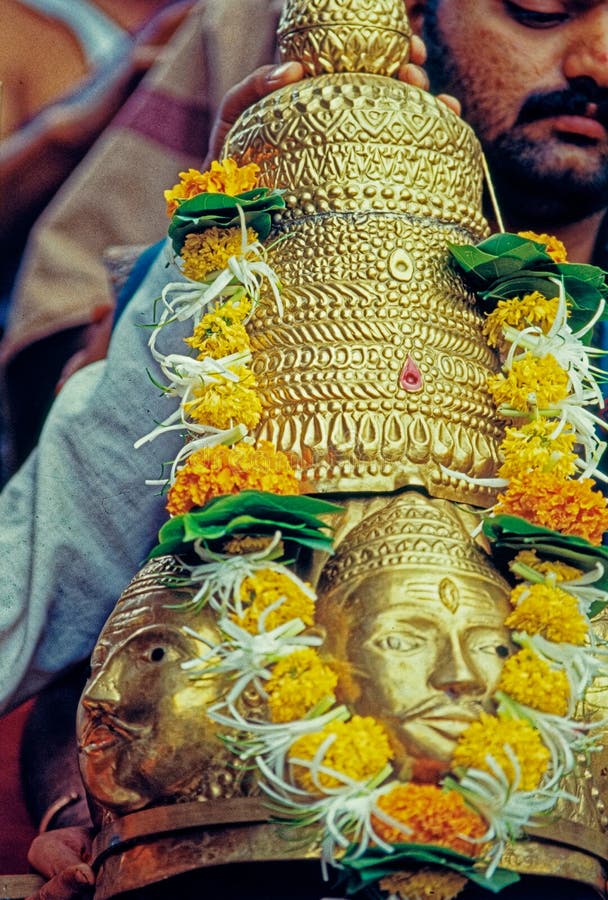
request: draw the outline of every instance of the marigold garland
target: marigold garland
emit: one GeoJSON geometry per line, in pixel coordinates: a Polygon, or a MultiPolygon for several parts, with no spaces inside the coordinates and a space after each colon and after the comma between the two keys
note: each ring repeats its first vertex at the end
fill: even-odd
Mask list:
{"type": "MultiPolygon", "coordinates": [[[[514,558],[510,566],[516,577],[522,577],[517,575],[517,566],[525,566],[544,576],[553,576],[557,582],[564,581],[570,581],[578,578],[583,574],[582,570],[566,563],[561,560],[542,560],[534,550],[521,550],[514,558]]],[[[517,603],[517,596],[514,598],[517,603]]],[[[516,594],[516,589],[512,594],[516,594]]]]}
{"type": "Polygon", "coordinates": [[[193,399],[184,404],[184,410],[187,416],[194,421],[222,430],[228,429],[241,422],[249,429],[253,429],[258,424],[262,411],[261,401],[256,390],[257,384],[255,377],[245,366],[229,367],[229,371],[238,376],[238,381],[233,381],[220,375],[215,376],[215,382],[193,390],[193,399]]]}
{"type": "Polygon", "coordinates": [[[494,510],[496,514],[514,515],[557,532],[581,537],[596,545],[601,544],[603,534],[608,528],[608,511],[605,497],[596,488],[592,479],[564,480],[551,473],[538,473],[532,479],[525,477],[512,478],[504,492],[500,495],[494,510]]]}
{"type": "Polygon", "coordinates": [[[211,164],[210,169],[203,173],[192,168],[185,172],[179,173],[180,181],[170,189],[164,191],[164,197],[167,202],[167,213],[170,218],[179,206],[180,201],[192,198],[203,193],[223,193],[233,196],[252,189],[256,184],[259,168],[255,162],[239,167],[235,160],[228,158],[221,162],[214,160],[211,164]]]}
{"type": "Polygon", "coordinates": [[[407,829],[403,831],[377,817],[372,818],[373,828],[381,838],[389,843],[408,842],[425,843],[447,847],[470,856],[475,856],[484,851],[479,839],[483,837],[487,829],[485,822],[478,814],[468,808],[460,794],[442,789],[436,786],[406,783],[395,786],[391,791],[380,796],[377,801],[378,808],[407,829]]]}
{"type": "Polygon", "coordinates": [[[212,498],[224,494],[236,493],[242,490],[258,490],[281,494],[299,494],[299,483],[286,455],[276,450],[271,443],[262,441],[255,447],[242,442],[232,447],[222,446],[199,450],[193,453],[178,472],[174,484],[169,488],[167,508],[171,515],[181,515],[196,506],[201,507],[212,498]]]}
{"type": "Polygon", "coordinates": [[[568,675],[561,669],[553,668],[530,649],[524,648],[506,661],[499,680],[498,689],[503,691],[517,702],[536,710],[558,716],[564,716],[568,713],[571,695],[568,675]]]}
{"type": "Polygon", "coordinates": [[[531,791],[538,787],[544,774],[547,772],[550,760],[550,752],[543,742],[537,730],[529,723],[521,719],[499,718],[482,712],[479,720],[471,724],[460,738],[454,752],[452,762],[455,767],[472,768],[491,773],[493,770],[490,759],[501,767],[512,784],[519,776],[519,789],[531,791]],[[519,767],[520,772],[516,773],[510,755],[505,751],[507,746],[515,756],[519,767]]]}
{"type": "Polygon", "coordinates": [[[275,722],[289,722],[301,718],[319,702],[332,696],[337,683],[337,675],[321,659],[317,652],[312,647],[296,651],[278,662],[274,668],[271,678],[265,684],[271,720],[275,722]]]}
{"type": "Polygon", "coordinates": [[[312,760],[326,741],[328,745],[320,761],[321,765],[358,782],[366,782],[383,769],[394,755],[387,735],[383,727],[374,718],[355,715],[349,721],[332,723],[318,731],[300,738],[294,742],[290,749],[289,757],[293,765],[295,779],[300,787],[313,793],[319,793],[319,786],[330,789],[340,787],[341,781],[332,775],[321,772],[315,777],[311,770],[296,763],[294,759],[312,760]]]}
{"type": "Polygon", "coordinates": [[[569,428],[564,428],[557,436],[555,421],[542,418],[536,418],[520,426],[507,427],[499,452],[504,460],[497,473],[500,477],[509,479],[539,472],[547,472],[558,478],[567,478],[575,474],[578,456],[574,450],[576,437],[569,428]]]}
{"type": "Polygon", "coordinates": [[[198,351],[197,359],[208,357],[219,359],[241,351],[250,347],[250,340],[244,324],[252,310],[252,303],[249,297],[244,296],[236,300],[228,300],[210,312],[204,315],[194,330],[192,335],[184,339],[186,344],[198,351]]]}
{"type": "Polygon", "coordinates": [[[568,396],[569,379],[567,374],[552,355],[538,358],[528,352],[523,359],[515,360],[507,373],[502,373],[488,378],[488,388],[497,406],[508,410],[531,411],[555,407],[568,396]]]}
{"type": "Polygon", "coordinates": [[[505,619],[505,625],[515,631],[523,631],[530,635],[538,634],[555,643],[570,643],[576,645],[584,645],[588,635],[588,621],[581,612],[576,598],[566,591],[546,583],[540,583],[529,585],[520,585],[512,592],[511,599],[516,609],[505,619]]]}
{"type": "Polygon", "coordinates": [[[533,325],[537,326],[546,334],[554,323],[558,308],[559,300],[558,296],[548,299],[537,290],[520,298],[516,297],[498,301],[494,310],[487,314],[483,328],[483,332],[490,346],[496,348],[503,353],[509,347],[509,342],[504,335],[504,329],[506,325],[519,329],[526,328],[533,325]]]}
{"type": "Polygon", "coordinates": [[[545,245],[546,253],[557,263],[562,263],[567,262],[567,251],[565,245],[555,236],[544,233],[536,233],[532,231],[522,231],[517,233],[519,236],[545,245]]]}
{"type": "MultiPolygon", "coordinates": [[[[180,253],[183,275],[195,281],[202,281],[211,274],[225,269],[231,257],[238,256],[240,252],[242,243],[242,234],[241,229],[236,227],[224,229],[212,227],[200,233],[192,233],[187,235],[180,253]]],[[[248,243],[254,243],[257,239],[256,232],[250,228],[246,231],[248,243]]]]}
{"type": "MultiPolygon", "coordinates": [[[[223,551],[250,558],[250,570],[221,608],[219,626],[227,638],[218,648],[222,671],[235,673],[238,685],[253,684],[268,705],[268,723],[248,723],[255,735],[244,738],[241,759],[261,759],[275,799],[286,798],[296,788],[304,821],[309,813],[300,793],[309,791],[311,807],[325,829],[324,804],[336,804],[331,815],[334,822],[343,792],[346,829],[338,843],[365,827],[386,843],[429,843],[475,857],[489,852],[482,839],[493,838],[495,845],[488,858],[497,864],[506,835],[516,837],[520,822],[512,826],[506,806],[493,810],[491,822],[475,811],[487,808],[488,798],[469,775],[482,772],[507,786],[507,795],[537,791],[554,773],[554,760],[540,729],[539,716],[566,717],[579,699],[564,665],[537,653],[535,641],[546,641],[549,648],[569,643],[580,655],[588,651],[589,622],[574,595],[555,585],[581,575],[578,569],[542,560],[533,553],[519,554],[513,566],[532,571],[540,582],[520,584],[512,593],[513,611],[505,621],[521,648],[505,661],[497,687],[510,713],[482,714],[456,741],[451,770],[463,774],[463,783],[449,779],[454,789],[410,782],[381,786],[391,776],[393,752],[387,732],[375,718],[359,716],[336,704],[335,696],[345,696],[349,674],[322,657],[314,622],[314,601],[309,588],[282,567],[266,568],[254,558],[268,547],[245,535],[232,539],[223,551]],[[272,770],[273,735],[288,736],[294,728],[286,770],[272,770]]],[[[512,347],[523,332],[552,336],[565,307],[562,294],[549,298],[536,291],[499,302],[485,320],[484,334],[506,361],[502,373],[488,378],[488,388],[504,417],[510,420],[501,449],[500,478],[508,482],[492,512],[520,516],[533,523],[598,543],[608,526],[608,507],[587,476],[577,480],[579,427],[559,420],[560,409],[573,398],[573,374],[551,353],[512,347]]],[[[250,344],[245,325],[258,296],[257,275],[218,293],[206,313],[194,312],[193,333],[185,339],[198,361],[215,360],[225,368],[189,388],[183,407],[184,422],[226,432],[235,426],[254,429],[262,411],[252,371],[228,358],[240,354],[248,364],[250,344]]],[[[267,442],[241,444],[204,447],[177,459],[166,508],[177,516],[218,496],[250,489],[280,494],[298,494],[299,483],[287,457],[267,442]]],[[[256,233],[245,227],[241,208],[242,227],[214,227],[186,236],[180,252],[183,275],[204,287],[237,260],[247,266],[248,245],[255,260],[250,272],[269,273],[256,233]]],[[[227,159],[202,173],[190,168],[165,195],[171,216],[183,201],[204,193],[240,194],[254,187],[259,167],[227,159]]],[[[565,247],[552,237],[524,231],[521,236],[543,244],[555,262],[566,262],[565,247]]],[[[243,725],[231,704],[241,688],[234,687],[217,718],[237,730],[243,725]]],[[[270,279],[277,302],[279,281],[270,279]]],[[[175,309],[169,304],[164,322],[175,309]]]]}
{"type": "Polygon", "coordinates": [[[247,577],[241,585],[240,596],[245,607],[241,615],[233,614],[233,618],[243,628],[253,634],[260,630],[260,618],[264,616],[264,628],[269,631],[294,619],[299,619],[307,626],[314,625],[314,602],[310,595],[304,592],[294,580],[285,574],[268,569],[264,569],[247,577]]]}

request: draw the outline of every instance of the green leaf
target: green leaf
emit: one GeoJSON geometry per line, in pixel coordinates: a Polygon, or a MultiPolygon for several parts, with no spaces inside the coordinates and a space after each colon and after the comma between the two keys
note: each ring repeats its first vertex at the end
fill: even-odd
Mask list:
{"type": "MultiPolygon", "coordinates": [[[[515,554],[521,550],[535,550],[544,557],[551,559],[562,560],[585,571],[591,571],[599,561],[603,566],[604,572],[593,585],[597,588],[608,592],[608,547],[593,545],[583,538],[559,533],[543,527],[534,525],[523,519],[515,516],[500,515],[485,519],[483,523],[483,532],[497,549],[507,549],[515,554]]],[[[593,618],[608,604],[596,602],[591,607],[590,614],[593,618]]]]}
{"type": "MultiPolygon", "coordinates": [[[[447,245],[466,282],[485,301],[498,301],[538,291],[549,298],[557,295],[558,287],[555,281],[562,281],[566,296],[571,305],[569,323],[574,331],[583,328],[595,313],[602,299],[608,298],[608,286],[605,273],[601,268],[591,265],[571,263],[555,263],[546,251],[543,244],[508,233],[493,236],[475,246],[463,245],[447,245]]],[[[600,320],[608,320],[608,309],[602,313],[600,320]]],[[[591,334],[585,337],[591,341],[591,334]]]]}
{"type": "Polygon", "coordinates": [[[412,860],[429,864],[442,866],[457,871],[479,886],[493,893],[497,893],[506,887],[519,881],[517,873],[504,869],[497,868],[492,876],[488,878],[475,860],[464,855],[443,847],[421,844],[400,843],[392,845],[394,852],[389,854],[378,848],[368,848],[364,854],[356,856],[358,845],[351,845],[340,863],[347,871],[346,893],[353,894],[384,877],[401,870],[412,860]]]}
{"type": "Polygon", "coordinates": [[[285,202],[280,192],[274,189],[264,187],[241,193],[234,197],[224,194],[203,193],[180,203],[171,220],[168,233],[172,241],[174,251],[178,254],[184,245],[187,233],[201,233],[212,227],[224,228],[240,226],[239,206],[242,211],[247,227],[253,228],[261,241],[267,239],[272,226],[272,213],[285,208],[285,202]]]}
{"type": "Polygon", "coordinates": [[[180,552],[197,539],[209,543],[224,539],[234,534],[261,535],[273,535],[278,529],[282,534],[284,543],[332,552],[331,526],[320,517],[334,515],[342,511],[341,507],[333,503],[304,495],[279,495],[257,491],[243,491],[238,494],[221,496],[213,499],[202,508],[192,510],[183,515],[174,517],[162,526],[159,533],[159,542],[151,552],[149,558],[180,552]]]}

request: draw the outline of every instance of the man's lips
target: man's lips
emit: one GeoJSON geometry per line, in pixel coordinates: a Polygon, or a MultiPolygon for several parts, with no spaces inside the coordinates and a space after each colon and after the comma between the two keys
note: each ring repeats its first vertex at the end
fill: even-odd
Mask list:
{"type": "Polygon", "coordinates": [[[550,118],[549,120],[554,131],[562,133],[586,138],[595,141],[608,141],[608,133],[604,125],[595,118],[578,115],[559,115],[550,118]]]}

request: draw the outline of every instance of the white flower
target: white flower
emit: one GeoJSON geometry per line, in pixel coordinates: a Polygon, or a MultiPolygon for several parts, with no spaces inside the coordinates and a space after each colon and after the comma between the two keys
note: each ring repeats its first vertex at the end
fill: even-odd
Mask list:
{"type": "MultiPolygon", "coordinates": [[[[199,565],[191,565],[180,559],[181,566],[188,572],[187,581],[193,585],[199,585],[197,592],[187,603],[198,610],[207,602],[222,616],[232,613],[240,618],[244,615],[244,609],[241,599],[241,589],[243,582],[257,571],[270,570],[281,574],[288,578],[311,600],[316,601],[316,593],[286,566],[276,561],[276,556],[280,555],[281,531],[277,530],[266,547],[246,554],[229,554],[215,553],[207,547],[202,539],[198,539],[193,542],[193,550],[203,562],[199,565]]],[[[263,612],[260,621],[261,628],[269,614],[281,605],[285,598],[281,597],[263,612]]]]}
{"type": "Polygon", "coordinates": [[[560,798],[575,799],[559,788],[558,783],[563,771],[555,772],[549,782],[531,791],[518,790],[521,770],[516,756],[509,745],[505,745],[504,750],[515,772],[515,780],[510,780],[502,768],[490,754],[485,758],[492,772],[469,768],[459,780],[447,779],[446,784],[461,794],[467,803],[489,823],[485,834],[478,839],[479,843],[494,843],[488,854],[487,878],[491,876],[499,864],[507,842],[521,837],[525,825],[538,824],[538,817],[550,811],[560,798]]]}
{"type": "Polygon", "coordinates": [[[579,403],[587,403],[594,402],[601,406],[603,402],[602,392],[594,375],[600,372],[589,362],[592,356],[601,355],[602,351],[586,347],[580,339],[592,328],[603,313],[605,302],[602,298],[594,315],[584,328],[574,333],[568,324],[568,311],[563,279],[551,279],[557,285],[559,292],[558,306],[555,318],[547,335],[536,325],[520,330],[508,325],[503,328],[504,336],[511,344],[505,363],[505,368],[510,368],[514,360],[523,356],[528,352],[538,357],[552,355],[569,377],[569,389],[579,403]]]}
{"type": "Polygon", "coordinates": [[[255,758],[263,759],[265,766],[271,769],[278,779],[285,770],[287,752],[296,739],[305,735],[316,733],[332,722],[345,721],[351,716],[345,706],[338,706],[319,714],[311,714],[301,719],[283,723],[262,722],[249,720],[240,713],[233,703],[228,703],[224,701],[209,708],[206,713],[212,720],[242,734],[235,738],[227,739],[242,762],[255,758]]]}
{"type": "Polygon", "coordinates": [[[608,675],[608,646],[594,635],[593,631],[589,628],[589,643],[582,645],[576,645],[565,642],[558,643],[548,640],[539,634],[529,635],[522,632],[513,632],[512,639],[521,646],[531,649],[534,653],[553,667],[557,664],[567,675],[570,687],[570,711],[572,712],[577,703],[584,698],[586,690],[596,677],[608,675]]]}
{"type": "Polygon", "coordinates": [[[394,782],[378,787],[378,781],[384,781],[391,771],[391,767],[387,766],[373,778],[365,782],[357,781],[330,767],[323,766],[320,762],[333,735],[328,737],[318,750],[313,760],[290,759],[291,763],[308,767],[314,770],[315,785],[320,795],[312,794],[299,788],[269,767],[262,757],[256,758],[256,763],[263,777],[259,786],[276,803],[275,812],[293,820],[297,825],[309,825],[318,822],[323,826],[322,849],[322,859],[325,877],[327,864],[336,865],[336,852],[338,848],[345,849],[352,843],[358,844],[354,857],[362,855],[370,844],[375,844],[387,853],[393,852],[392,846],[384,841],[375,831],[372,824],[372,816],[377,817],[402,831],[406,838],[412,830],[407,826],[394,820],[377,807],[378,797],[394,787],[394,782]],[[339,782],[337,787],[327,788],[317,778],[322,772],[339,782]]]}
{"type": "Polygon", "coordinates": [[[200,635],[192,629],[184,628],[187,633],[210,646],[209,652],[182,664],[182,668],[191,670],[195,676],[204,676],[215,672],[233,675],[235,683],[227,695],[227,702],[232,705],[251,684],[264,697],[263,681],[269,679],[271,675],[269,667],[284,657],[303,647],[319,646],[323,640],[320,636],[300,634],[307,628],[299,617],[268,631],[263,631],[257,634],[251,634],[230,619],[224,618],[219,620],[218,626],[228,639],[217,645],[211,645],[200,635]]]}

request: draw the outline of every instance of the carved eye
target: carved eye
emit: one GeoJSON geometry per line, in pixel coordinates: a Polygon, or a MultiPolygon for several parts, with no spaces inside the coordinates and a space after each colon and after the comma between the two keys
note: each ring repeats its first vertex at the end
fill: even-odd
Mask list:
{"type": "Polygon", "coordinates": [[[400,653],[409,653],[417,650],[424,646],[426,642],[421,636],[405,632],[392,633],[380,638],[375,642],[377,647],[382,650],[387,650],[400,653]]]}

